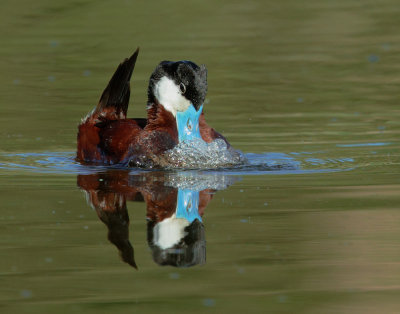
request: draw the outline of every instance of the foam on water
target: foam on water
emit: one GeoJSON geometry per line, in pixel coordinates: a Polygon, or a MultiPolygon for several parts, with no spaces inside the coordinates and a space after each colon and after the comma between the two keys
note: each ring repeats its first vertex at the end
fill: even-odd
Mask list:
{"type": "Polygon", "coordinates": [[[166,168],[204,169],[211,169],[232,167],[245,164],[247,160],[242,152],[227,146],[227,144],[222,139],[218,139],[210,143],[207,143],[200,139],[193,139],[192,141],[182,142],[164,154],[164,157],[166,161],[166,168]]]}
{"type": "Polygon", "coordinates": [[[193,191],[201,191],[205,189],[224,190],[238,180],[238,178],[234,176],[227,176],[222,173],[202,173],[198,171],[182,171],[180,172],[166,172],[164,178],[165,178],[166,186],[168,186],[179,189],[187,189],[193,191]]]}

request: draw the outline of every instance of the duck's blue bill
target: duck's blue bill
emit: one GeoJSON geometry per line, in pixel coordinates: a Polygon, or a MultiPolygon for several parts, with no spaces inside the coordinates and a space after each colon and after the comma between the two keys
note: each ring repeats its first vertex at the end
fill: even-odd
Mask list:
{"type": "Polygon", "coordinates": [[[197,219],[201,222],[202,221],[201,217],[198,212],[199,202],[199,192],[183,189],[184,190],[179,189],[178,192],[177,201],[176,218],[183,218],[190,222],[190,223],[197,219]]]}
{"type": "Polygon", "coordinates": [[[187,110],[183,112],[177,112],[176,117],[178,133],[179,142],[188,141],[195,139],[201,139],[199,127],[199,118],[202,112],[202,105],[197,112],[192,103],[187,110]]]}

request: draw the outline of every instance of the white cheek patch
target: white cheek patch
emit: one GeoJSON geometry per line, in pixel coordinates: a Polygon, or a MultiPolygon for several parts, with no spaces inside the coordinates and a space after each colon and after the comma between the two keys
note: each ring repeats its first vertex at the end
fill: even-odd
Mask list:
{"type": "Polygon", "coordinates": [[[162,77],[156,84],[154,88],[154,94],[159,103],[164,106],[164,108],[172,113],[175,118],[177,112],[181,112],[186,111],[191,104],[189,100],[188,100],[182,95],[180,91],[179,86],[176,85],[174,81],[167,77],[162,77]]]}
{"type": "Polygon", "coordinates": [[[171,247],[180,242],[181,238],[182,240],[186,234],[184,228],[191,224],[189,221],[183,218],[176,218],[175,214],[169,218],[165,219],[157,224],[156,225],[153,230],[154,238],[153,243],[162,249],[166,249],[171,247]]]}

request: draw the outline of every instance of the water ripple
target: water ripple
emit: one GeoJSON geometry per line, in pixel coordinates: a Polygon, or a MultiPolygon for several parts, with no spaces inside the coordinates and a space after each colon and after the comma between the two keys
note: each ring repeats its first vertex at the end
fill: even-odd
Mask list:
{"type": "MultiPolygon", "coordinates": [[[[312,157],[313,154],[321,155],[321,152],[292,152],[287,154],[278,152],[271,152],[267,153],[248,153],[242,154],[246,161],[240,165],[218,168],[206,169],[208,168],[186,170],[182,169],[169,169],[168,172],[172,173],[181,172],[190,173],[194,171],[203,174],[248,175],[276,174],[280,175],[289,174],[320,173],[344,171],[353,169],[355,162],[353,158],[344,157],[338,158],[328,158],[312,157]]],[[[0,153],[0,164],[1,174],[26,172],[64,174],[88,174],[102,172],[114,168],[120,168],[116,166],[88,166],[82,165],[75,161],[75,152],[44,152],[42,153],[0,153]]],[[[157,169],[146,170],[144,169],[132,168],[131,174],[152,171],[157,169]]]]}
{"type": "Polygon", "coordinates": [[[352,147],[350,148],[359,147],[368,147],[385,146],[393,144],[389,142],[376,142],[374,143],[363,143],[345,144],[338,144],[335,146],[340,147],[352,147]]]}

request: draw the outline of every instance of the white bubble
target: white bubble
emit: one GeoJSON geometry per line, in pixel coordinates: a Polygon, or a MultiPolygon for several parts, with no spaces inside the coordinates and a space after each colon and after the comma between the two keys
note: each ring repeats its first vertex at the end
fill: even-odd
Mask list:
{"type": "Polygon", "coordinates": [[[164,154],[163,158],[168,165],[169,168],[213,169],[230,167],[244,164],[245,160],[246,160],[242,152],[236,150],[231,147],[228,147],[224,140],[218,139],[210,143],[207,143],[200,139],[195,139],[188,142],[182,142],[164,154]]]}

